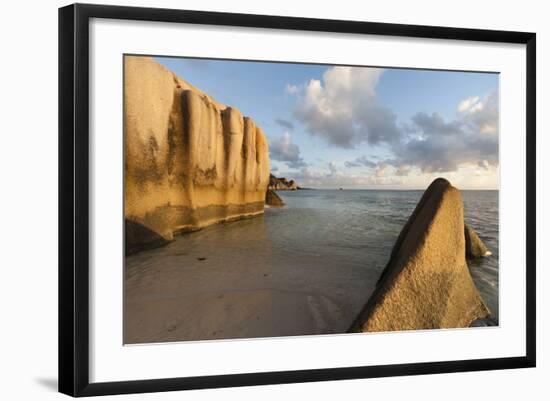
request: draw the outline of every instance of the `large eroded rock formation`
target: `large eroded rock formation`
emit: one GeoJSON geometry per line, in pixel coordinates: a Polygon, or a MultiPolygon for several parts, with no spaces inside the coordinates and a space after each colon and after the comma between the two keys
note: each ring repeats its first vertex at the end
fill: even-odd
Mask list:
{"type": "Polygon", "coordinates": [[[171,72],[150,58],[126,56],[124,66],[125,195],[126,251],[128,253],[171,240],[174,233],[193,230],[215,223],[263,213],[266,190],[269,182],[269,168],[268,145],[265,135],[252,119],[242,116],[238,109],[222,105],[171,72]]]}
{"type": "Polygon", "coordinates": [[[373,294],[351,328],[351,331],[387,331],[421,329],[468,327],[475,319],[487,317],[489,313],[480,296],[470,274],[466,260],[463,208],[460,192],[446,180],[441,178],[435,180],[426,191],[398,237],[389,262],[382,274],[373,294]]]}

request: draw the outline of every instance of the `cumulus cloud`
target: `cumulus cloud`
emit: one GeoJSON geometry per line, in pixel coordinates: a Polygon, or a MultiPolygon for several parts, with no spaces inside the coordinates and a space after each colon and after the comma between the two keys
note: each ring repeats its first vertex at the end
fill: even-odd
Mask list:
{"type": "Polygon", "coordinates": [[[391,148],[396,157],[391,162],[403,175],[408,171],[401,166],[416,166],[424,173],[456,171],[462,163],[481,166],[481,162],[485,167],[498,165],[498,93],[494,92],[482,99],[475,97],[464,100],[458,106],[458,114],[455,120],[447,122],[438,113],[418,113],[412,119],[412,124],[408,126],[402,140],[391,148]]]}
{"type": "Polygon", "coordinates": [[[291,122],[287,120],[280,118],[275,118],[275,123],[284,128],[288,130],[294,130],[294,124],[291,122]]]}
{"type": "Polygon", "coordinates": [[[324,73],[322,80],[311,79],[305,86],[298,100],[294,113],[296,118],[303,123],[308,131],[313,135],[323,138],[330,144],[344,148],[352,148],[363,142],[374,144],[385,142],[391,143],[399,139],[400,134],[395,113],[378,102],[375,89],[383,70],[378,68],[332,67],[324,73]]]}
{"type": "Polygon", "coordinates": [[[478,96],[473,96],[475,97],[470,97],[462,101],[458,104],[457,111],[461,113],[467,112],[471,112],[480,111],[483,107],[483,105],[478,96]]]}
{"type": "Polygon", "coordinates": [[[490,166],[490,163],[486,160],[482,160],[478,162],[478,167],[482,168],[484,170],[488,170],[490,166]]]}
{"type": "Polygon", "coordinates": [[[338,169],[335,163],[328,163],[327,166],[328,171],[313,170],[307,167],[302,168],[299,172],[286,174],[291,177],[303,187],[322,188],[338,188],[342,187],[353,188],[360,188],[378,186],[383,187],[392,186],[399,187],[404,184],[403,179],[397,177],[383,176],[378,176],[371,174],[348,174],[338,169]]]}
{"type": "Polygon", "coordinates": [[[396,167],[395,175],[398,176],[407,176],[411,172],[412,168],[410,165],[402,164],[396,167]]]}
{"type": "Polygon", "coordinates": [[[412,117],[410,123],[401,128],[398,139],[387,144],[387,149],[395,156],[382,161],[375,162],[364,156],[345,162],[346,168],[363,167],[374,169],[374,175],[381,176],[388,174],[391,168],[395,175],[400,177],[409,175],[415,166],[423,173],[440,173],[457,171],[461,165],[468,164],[487,170],[498,165],[498,91],[483,98],[477,97],[469,98],[459,103],[457,109],[458,113],[455,119],[447,121],[438,113],[429,114],[424,112],[418,113],[412,117]]]}
{"type": "Polygon", "coordinates": [[[376,177],[384,177],[388,173],[390,166],[389,164],[383,163],[379,163],[376,168],[374,173],[376,177]]]}
{"type": "Polygon", "coordinates": [[[287,84],[285,88],[285,92],[292,95],[296,94],[299,92],[299,88],[297,85],[287,84]]]}
{"type": "Polygon", "coordinates": [[[328,163],[329,175],[331,175],[332,176],[337,174],[338,173],[338,169],[336,165],[336,163],[331,161],[331,162],[328,163]]]}
{"type": "Polygon", "coordinates": [[[424,112],[420,112],[412,117],[412,121],[413,125],[408,125],[408,130],[420,134],[425,138],[436,135],[460,135],[462,131],[462,124],[460,121],[456,120],[446,123],[440,114],[436,113],[428,114],[424,112]]]}
{"type": "MultiPolygon", "coordinates": [[[[335,147],[348,149],[372,145],[382,147],[385,160],[362,156],[342,163],[347,169],[367,168],[371,177],[378,180],[393,178],[398,179],[413,174],[432,174],[456,172],[463,166],[469,166],[480,171],[488,171],[498,166],[499,122],[499,96],[498,89],[486,96],[471,96],[457,103],[455,118],[445,118],[439,113],[418,112],[408,122],[398,122],[396,114],[381,103],[376,94],[376,87],[383,73],[382,68],[332,67],[327,70],[319,80],[315,79],[300,85],[287,85],[287,92],[296,96],[294,116],[312,136],[323,139],[326,143],[335,147]]],[[[335,164],[328,163],[328,171],[321,173],[302,169],[304,178],[330,184],[331,180],[353,177],[355,181],[365,183],[364,176],[338,170],[335,164]]]]}
{"type": "Polygon", "coordinates": [[[347,161],[344,163],[347,168],[360,167],[364,167],[373,168],[377,166],[377,163],[374,162],[370,160],[365,156],[364,155],[362,156],[356,158],[356,159],[349,161],[347,161]]]}
{"type": "Polygon", "coordinates": [[[460,117],[469,128],[470,130],[477,131],[482,134],[498,134],[499,108],[499,100],[498,91],[495,91],[483,99],[477,99],[476,102],[469,107],[460,112],[460,117]]]}
{"type": "Polygon", "coordinates": [[[269,150],[271,159],[287,163],[287,167],[298,169],[306,166],[307,165],[300,155],[300,148],[294,143],[293,143],[291,135],[286,131],[281,137],[275,138],[270,141],[269,150]]]}

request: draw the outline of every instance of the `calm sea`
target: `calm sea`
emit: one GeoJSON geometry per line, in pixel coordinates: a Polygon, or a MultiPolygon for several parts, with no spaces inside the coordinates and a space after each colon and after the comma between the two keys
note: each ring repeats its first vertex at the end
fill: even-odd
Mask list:
{"type": "MultiPolygon", "coordinates": [[[[204,291],[212,291],[213,286],[219,295],[237,290],[251,293],[261,286],[260,290],[277,291],[281,303],[285,303],[285,294],[306,294],[309,299],[320,304],[308,309],[325,315],[316,320],[328,323],[317,328],[317,332],[345,332],[372,292],[377,281],[388,260],[397,236],[421,197],[424,191],[338,190],[305,190],[301,191],[278,191],[287,205],[282,208],[267,208],[264,216],[230,223],[211,226],[201,231],[179,237],[166,247],[140,253],[126,259],[126,282],[128,294],[132,295],[134,290],[150,293],[164,280],[171,285],[178,282],[186,285],[198,296],[204,291]]],[[[462,191],[465,208],[465,222],[474,228],[490,250],[493,255],[470,264],[471,273],[478,288],[494,319],[498,321],[498,268],[499,264],[498,231],[498,191],[462,191]]],[[[284,313],[296,313],[296,320],[302,319],[298,307],[294,312],[291,304],[284,313]]],[[[159,297],[166,292],[158,290],[159,297]]]]}
{"type": "MultiPolygon", "coordinates": [[[[309,257],[336,269],[343,265],[354,265],[375,282],[389,259],[393,245],[400,231],[425,191],[342,190],[314,190],[310,191],[279,191],[287,206],[282,209],[270,209],[266,211],[265,222],[268,235],[279,257],[299,260],[309,257]]],[[[498,276],[499,256],[498,191],[461,191],[464,203],[465,223],[475,229],[492,253],[491,257],[481,259],[470,263],[470,270],[477,286],[494,319],[498,321],[498,276]]]]}

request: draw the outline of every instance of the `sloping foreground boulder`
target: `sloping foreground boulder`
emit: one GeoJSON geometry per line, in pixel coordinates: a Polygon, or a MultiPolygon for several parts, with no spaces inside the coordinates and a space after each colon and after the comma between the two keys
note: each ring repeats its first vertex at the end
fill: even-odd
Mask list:
{"type": "Polygon", "coordinates": [[[150,58],[126,56],[124,64],[124,125],[126,249],[128,253],[171,240],[175,233],[195,230],[208,225],[263,213],[265,195],[269,181],[269,161],[267,140],[262,130],[249,117],[243,117],[238,109],[224,106],[171,72],[150,58]]]}
{"type": "Polygon", "coordinates": [[[468,327],[475,319],[487,317],[490,313],[482,300],[470,275],[465,256],[465,244],[463,206],[460,192],[446,180],[439,178],[430,185],[399,235],[391,255],[390,260],[381,276],[374,292],[349,331],[361,332],[468,327]]]}

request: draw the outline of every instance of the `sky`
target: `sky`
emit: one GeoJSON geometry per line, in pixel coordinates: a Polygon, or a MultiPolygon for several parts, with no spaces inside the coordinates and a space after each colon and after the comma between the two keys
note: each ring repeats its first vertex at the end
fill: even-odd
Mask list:
{"type": "Polygon", "coordinates": [[[318,188],[373,189],[425,189],[434,178],[445,177],[459,189],[499,189],[498,139],[499,135],[499,75],[494,73],[463,72],[306,64],[156,57],[157,61],[219,102],[239,109],[243,115],[251,117],[266,133],[269,143],[271,172],[277,176],[295,180],[300,186],[318,188]]]}

